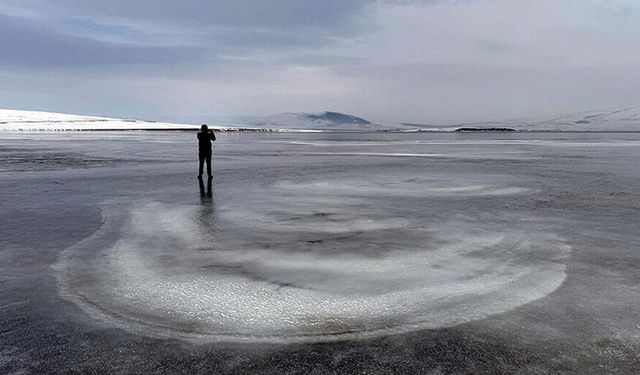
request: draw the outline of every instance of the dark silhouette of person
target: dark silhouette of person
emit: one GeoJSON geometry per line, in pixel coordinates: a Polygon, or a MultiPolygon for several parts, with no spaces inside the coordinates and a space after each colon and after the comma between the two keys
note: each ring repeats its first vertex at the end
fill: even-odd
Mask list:
{"type": "Polygon", "coordinates": [[[201,127],[200,132],[197,133],[198,142],[199,146],[199,170],[198,179],[202,178],[203,170],[204,163],[206,162],[207,166],[207,173],[210,180],[212,177],[211,167],[212,155],[212,149],[211,142],[216,140],[215,134],[214,134],[212,129],[211,131],[205,123],[201,127]]]}

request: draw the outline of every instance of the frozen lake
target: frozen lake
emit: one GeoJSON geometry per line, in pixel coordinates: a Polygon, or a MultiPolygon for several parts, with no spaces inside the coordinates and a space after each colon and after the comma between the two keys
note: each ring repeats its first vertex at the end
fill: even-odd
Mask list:
{"type": "Polygon", "coordinates": [[[214,180],[210,186],[198,184],[195,133],[118,132],[114,133],[0,134],[0,322],[0,373],[79,372],[208,373],[212,371],[276,373],[293,372],[342,373],[362,372],[473,373],[635,373],[640,372],[640,133],[421,133],[219,134],[214,147],[214,180]]]}

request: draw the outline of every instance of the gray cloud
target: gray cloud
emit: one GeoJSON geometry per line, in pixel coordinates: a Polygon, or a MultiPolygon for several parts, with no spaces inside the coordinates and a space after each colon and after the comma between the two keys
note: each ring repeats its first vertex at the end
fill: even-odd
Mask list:
{"type": "Polygon", "coordinates": [[[468,122],[533,117],[549,114],[569,113],[583,109],[592,110],[638,105],[640,97],[640,70],[636,65],[622,64],[611,66],[574,67],[552,66],[531,67],[488,64],[451,63],[447,64],[421,64],[369,67],[362,65],[348,68],[340,74],[358,81],[360,101],[350,104],[350,110],[357,113],[367,113],[374,118],[391,121],[400,113],[406,121],[447,124],[458,122],[468,122]]]}
{"type": "Polygon", "coordinates": [[[252,0],[174,1],[162,0],[3,0],[0,4],[0,78],[0,106],[152,118],[189,118],[196,115],[270,114],[275,112],[335,110],[355,113],[375,121],[446,122],[484,120],[595,109],[640,102],[638,84],[640,36],[635,18],[629,16],[630,0],[538,0],[252,0]],[[57,74],[49,74],[52,66],[57,74]]]}
{"type": "Polygon", "coordinates": [[[201,59],[203,55],[202,51],[193,48],[175,47],[160,47],[120,44],[106,42],[84,37],[72,36],[63,34],[50,27],[24,19],[0,15],[0,33],[3,37],[0,41],[0,65],[12,65],[22,67],[80,67],[111,64],[158,64],[177,63],[201,59]]]}
{"type": "Polygon", "coordinates": [[[208,1],[194,0],[139,0],[135,1],[125,0],[97,0],[93,1],[77,0],[50,0],[46,1],[26,0],[13,3],[16,4],[55,8],[97,17],[110,17],[128,20],[193,27],[212,26],[224,26],[238,28],[288,30],[304,28],[310,28],[330,33],[352,32],[357,18],[365,7],[375,1],[369,0],[240,0],[212,0],[208,1]]]}
{"type": "Polygon", "coordinates": [[[6,37],[0,49],[4,62],[21,63],[28,65],[68,65],[126,63],[132,62],[157,63],[191,59],[199,63],[204,55],[211,56],[211,51],[229,54],[251,51],[271,51],[295,48],[312,48],[334,43],[338,39],[354,37],[371,25],[366,9],[376,0],[258,0],[216,0],[203,2],[198,0],[168,1],[164,0],[101,0],[91,1],[69,0],[7,0],[0,7],[1,24],[0,31],[6,37]]]}

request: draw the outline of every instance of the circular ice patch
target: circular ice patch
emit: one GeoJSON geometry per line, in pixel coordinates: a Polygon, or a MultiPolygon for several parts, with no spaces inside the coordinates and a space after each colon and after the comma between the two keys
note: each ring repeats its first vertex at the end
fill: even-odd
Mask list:
{"type": "Polygon", "coordinates": [[[211,207],[150,202],[127,206],[104,206],[103,211],[105,225],[91,237],[64,252],[58,265],[61,293],[95,316],[136,332],[163,337],[181,337],[209,341],[310,342],[339,340],[455,325],[507,311],[547,295],[560,286],[565,277],[563,259],[571,250],[563,240],[528,217],[495,212],[486,217],[451,216],[446,220],[424,224],[422,219],[381,214],[371,209],[324,213],[308,212],[293,199],[289,206],[280,204],[276,213],[246,206],[243,216],[231,208],[214,213],[211,207]],[[246,234],[225,237],[226,230],[215,229],[215,225],[231,227],[246,224],[246,234]],[[264,237],[273,239],[267,245],[263,241],[264,237]]]}

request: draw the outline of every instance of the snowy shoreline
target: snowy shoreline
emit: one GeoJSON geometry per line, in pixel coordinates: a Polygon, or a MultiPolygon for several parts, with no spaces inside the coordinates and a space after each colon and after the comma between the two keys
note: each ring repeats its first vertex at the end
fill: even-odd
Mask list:
{"type": "MultiPolygon", "coordinates": [[[[626,110],[592,114],[585,113],[527,120],[512,120],[492,122],[457,124],[424,127],[418,124],[387,124],[333,123],[328,120],[307,120],[312,115],[298,114],[287,114],[279,117],[273,116],[267,117],[272,121],[262,122],[210,124],[210,128],[219,132],[293,133],[470,133],[633,133],[640,132],[640,108],[630,108],[626,110]]],[[[0,109],[0,133],[90,132],[147,131],[197,131],[201,125],[138,120],[44,112],[0,109]]]]}

